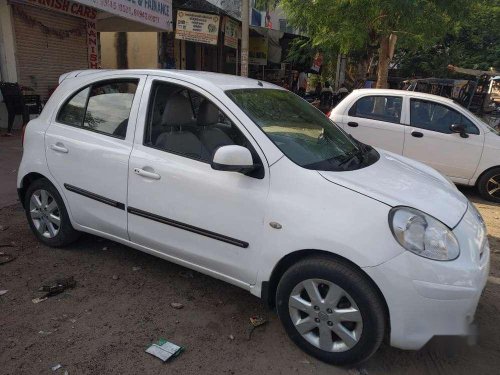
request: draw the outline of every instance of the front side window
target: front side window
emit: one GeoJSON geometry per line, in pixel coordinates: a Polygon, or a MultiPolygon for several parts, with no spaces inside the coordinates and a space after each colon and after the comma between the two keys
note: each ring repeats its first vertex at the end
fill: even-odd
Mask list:
{"type": "Polygon", "coordinates": [[[349,110],[349,116],[376,120],[395,123],[400,123],[402,104],[402,97],[392,96],[382,96],[379,95],[375,96],[366,96],[359,99],[349,110]]]}
{"type": "Polygon", "coordinates": [[[108,135],[123,139],[125,138],[131,108],[138,82],[138,80],[122,80],[118,81],[108,81],[101,83],[96,83],[82,89],[63,105],[57,117],[58,122],[68,125],[84,128],[108,135]]]}
{"type": "Polygon", "coordinates": [[[435,102],[418,99],[411,99],[410,104],[410,124],[415,127],[447,134],[452,134],[451,125],[456,124],[463,124],[468,134],[479,134],[479,131],[475,125],[466,117],[457,111],[447,106],[439,104],[435,102]]]}
{"type": "Polygon", "coordinates": [[[259,157],[250,143],[233,122],[212,102],[197,92],[175,84],[163,82],[155,82],[152,87],[149,107],[147,124],[144,141],[144,145],[197,160],[208,163],[212,161],[214,153],[219,147],[229,145],[238,145],[248,148],[252,154],[255,164],[260,164],[259,157]]]}
{"type": "Polygon", "coordinates": [[[273,89],[236,89],[225,92],[271,140],[287,157],[300,166],[309,169],[338,171],[356,169],[372,164],[378,159],[378,153],[371,147],[361,144],[349,136],[332,122],[322,113],[305,101],[289,91],[273,89]]]}

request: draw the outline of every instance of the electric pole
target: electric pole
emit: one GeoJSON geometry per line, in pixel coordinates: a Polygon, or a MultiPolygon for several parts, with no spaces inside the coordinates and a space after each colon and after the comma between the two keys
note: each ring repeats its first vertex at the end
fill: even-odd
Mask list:
{"type": "Polygon", "coordinates": [[[248,67],[249,45],[249,0],[242,0],[242,15],[241,13],[242,21],[242,29],[241,50],[241,76],[248,77],[248,67]]]}

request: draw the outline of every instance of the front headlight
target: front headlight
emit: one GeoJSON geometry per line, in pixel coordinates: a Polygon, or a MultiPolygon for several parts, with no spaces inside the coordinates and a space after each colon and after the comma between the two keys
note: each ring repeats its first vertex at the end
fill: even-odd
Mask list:
{"type": "Polygon", "coordinates": [[[405,249],[423,257],[435,260],[452,260],[457,258],[460,252],[459,244],[455,236],[451,230],[441,222],[426,214],[418,210],[407,207],[396,207],[391,210],[389,214],[389,221],[392,232],[395,238],[405,249]]]}

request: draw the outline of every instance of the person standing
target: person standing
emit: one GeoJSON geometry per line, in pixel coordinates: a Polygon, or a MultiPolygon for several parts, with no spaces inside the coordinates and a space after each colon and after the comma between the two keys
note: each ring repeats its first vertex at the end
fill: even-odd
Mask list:
{"type": "Polygon", "coordinates": [[[307,75],[304,69],[302,69],[298,77],[298,95],[302,97],[304,97],[306,93],[307,87],[307,75]]]}

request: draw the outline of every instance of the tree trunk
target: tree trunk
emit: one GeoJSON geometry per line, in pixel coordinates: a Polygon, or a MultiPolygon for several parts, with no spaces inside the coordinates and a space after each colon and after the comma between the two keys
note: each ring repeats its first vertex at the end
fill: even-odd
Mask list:
{"type": "Polygon", "coordinates": [[[388,88],[388,74],[390,58],[390,36],[381,36],[380,42],[379,53],[379,59],[377,71],[377,77],[376,88],[388,88]]]}

